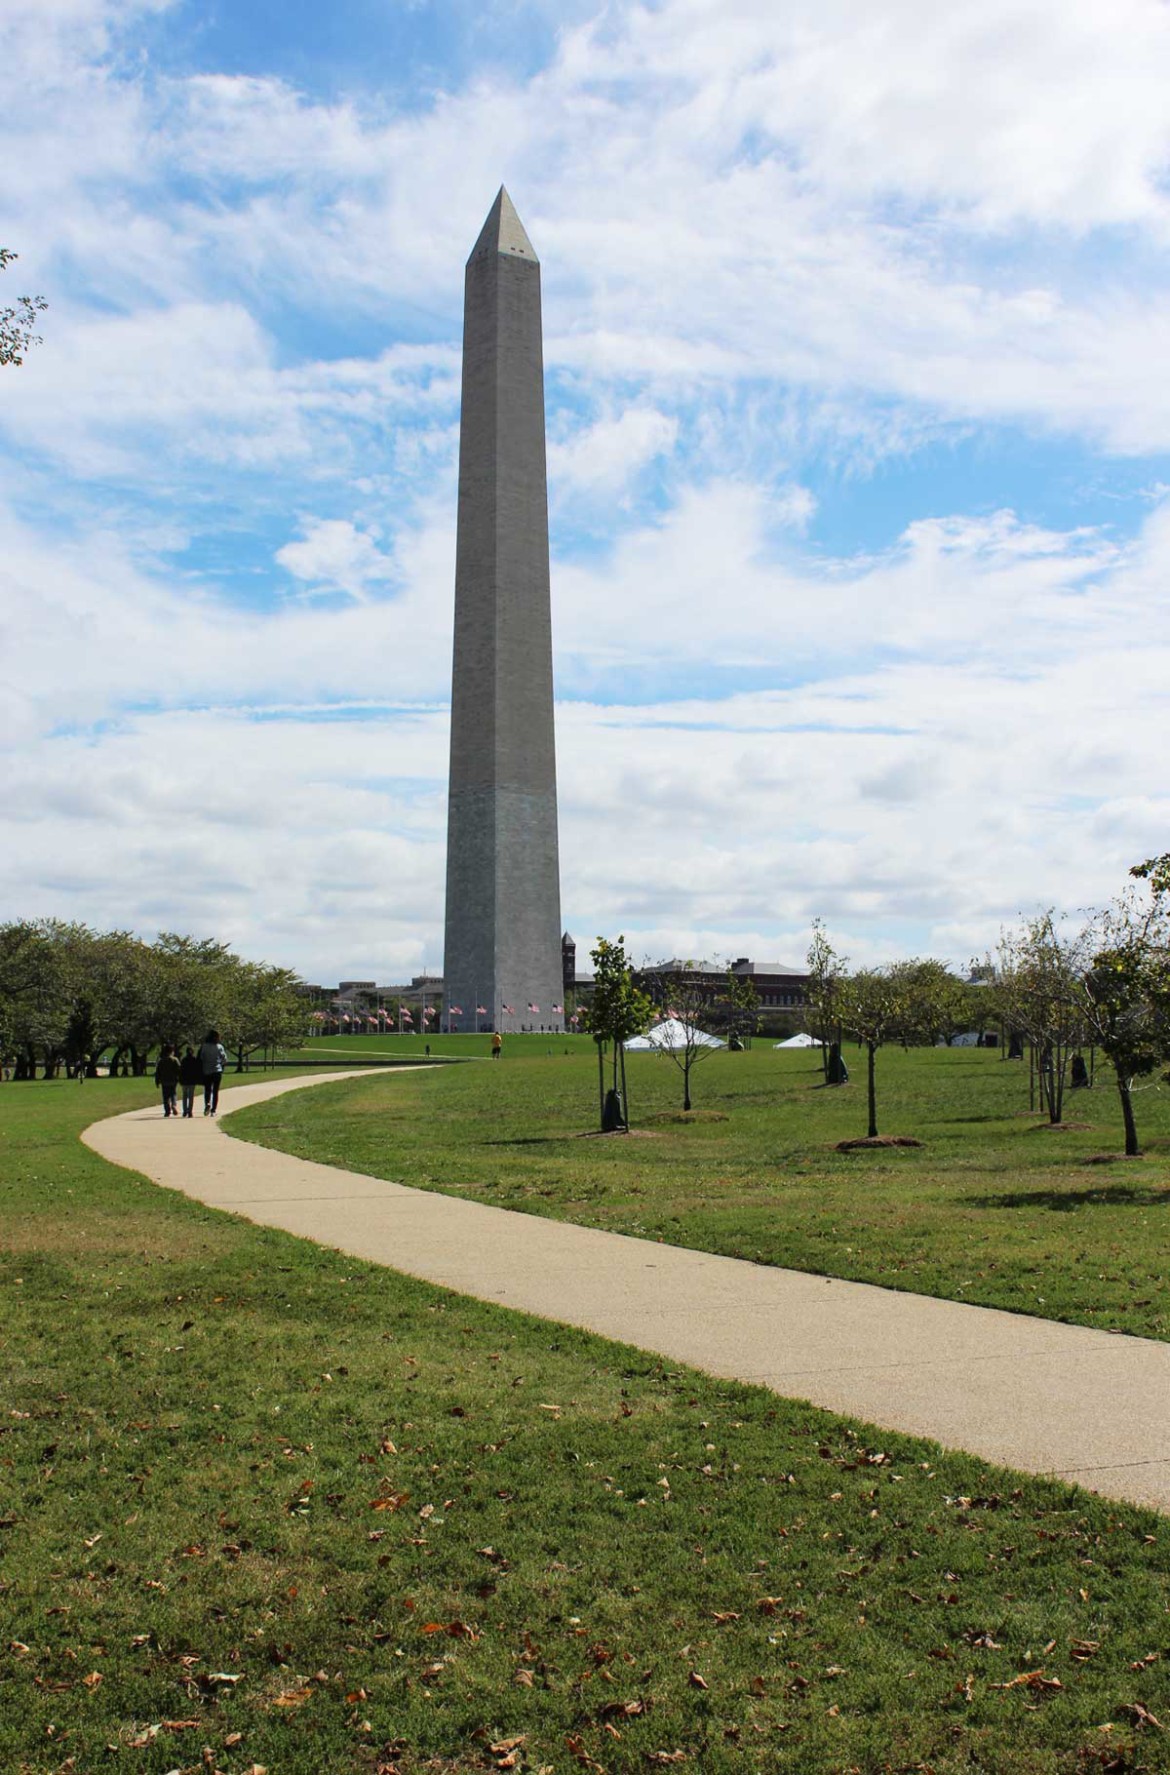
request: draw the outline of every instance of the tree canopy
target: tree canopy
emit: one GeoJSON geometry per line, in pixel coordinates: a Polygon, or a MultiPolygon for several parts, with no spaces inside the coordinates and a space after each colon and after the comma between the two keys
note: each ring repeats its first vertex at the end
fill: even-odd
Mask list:
{"type": "Polygon", "coordinates": [[[104,1055],[112,1071],[122,1063],[141,1075],[151,1049],[165,1042],[198,1042],[210,1027],[218,1028],[240,1068],[252,1052],[296,1040],[304,1030],[305,1006],[296,976],[289,970],[243,960],[221,943],[166,932],[150,944],[125,931],[98,932],[83,924],[41,919],[0,925],[0,1051],[15,1062],[15,1077],[54,1076],[61,1067],[92,1072],[104,1055]]]}
{"type": "MultiPolygon", "coordinates": [[[[23,364],[25,354],[31,345],[42,342],[35,330],[38,314],[47,308],[47,301],[41,296],[19,296],[14,304],[0,308],[0,366],[23,364]]],[[[17,259],[17,254],[9,249],[0,247],[0,272],[17,259]]]]}

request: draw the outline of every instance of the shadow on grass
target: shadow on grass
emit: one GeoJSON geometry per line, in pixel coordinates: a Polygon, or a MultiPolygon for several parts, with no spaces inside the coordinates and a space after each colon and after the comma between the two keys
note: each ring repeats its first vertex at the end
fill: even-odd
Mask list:
{"type": "Polygon", "coordinates": [[[1060,1212],[1072,1211],[1084,1206],[1099,1205],[1125,1207],[1170,1206],[1170,1187],[1138,1187],[1118,1184],[1065,1191],[1051,1190],[1023,1191],[993,1195],[970,1196],[964,1199],[972,1206],[986,1208],[1045,1208],[1060,1212]]]}
{"type": "Polygon", "coordinates": [[[580,1131],[575,1133],[552,1136],[534,1136],[487,1140],[477,1144],[487,1147],[526,1147],[564,1144],[582,1137],[580,1131]]]}

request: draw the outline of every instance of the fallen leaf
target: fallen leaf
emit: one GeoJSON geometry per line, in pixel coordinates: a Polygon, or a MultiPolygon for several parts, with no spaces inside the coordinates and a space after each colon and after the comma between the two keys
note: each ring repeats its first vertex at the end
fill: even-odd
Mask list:
{"type": "Polygon", "coordinates": [[[299,1688],[286,1691],[274,1698],[273,1705],[281,1707],[296,1707],[302,1705],[314,1693],[309,1685],[299,1688]]]}
{"type": "Polygon", "coordinates": [[[534,1684],[534,1680],[533,1673],[529,1670],[522,1668],[517,1670],[513,1678],[513,1682],[515,1686],[532,1687],[534,1684]]]}
{"type": "Polygon", "coordinates": [[[370,1508],[376,1511],[396,1511],[402,1508],[410,1499],[410,1494],[406,1492],[391,1492],[370,1501],[370,1508]]]}
{"type": "Polygon", "coordinates": [[[688,1683],[693,1687],[702,1690],[707,1690],[709,1685],[705,1679],[697,1671],[693,1670],[688,1673],[688,1683]]]}
{"type": "Polygon", "coordinates": [[[1044,1692],[1061,1690],[1063,1685],[1060,1679],[1048,1676],[1041,1670],[1020,1673],[1005,1683],[989,1685],[994,1689],[1005,1690],[1022,1687],[1044,1692]]]}
{"type": "Polygon", "coordinates": [[[779,1596],[765,1596],[757,1600],[756,1606],[760,1613],[767,1615],[774,1615],[783,1603],[783,1598],[779,1596]]]}
{"type": "Polygon", "coordinates": [[[92,1691],[96,1690],[101,1684],[104,1679],[101,1672],[94,1670],[82,1679],[83,1685],[92,1691]]]}
{"type": "Polygon", "coordinates": [[[1096,1655],[1100,1648],[1100,1643],[1086,1640],[1072,1640],[1070,1648],[1070,1657],[1076,1661],[1084,1662],[1096,1655]]]}
{"type": "Polygon", "coordinates": [[[565,1742],[566,1747],[577,1762],[583,1766],[598,1772],[598,1775],[605,1775],[604,1766],[591,1757],[586,1750],[580,1737],[572,1734],[566,1736],[565,1742]]]}
{"type": "Polygon", "coordinates": [[[1119,1711],[1129,1715],[1138,1727],[1151,1727],[1157,1730],[1163,1730],[1161,1723],[1144,1704],[1139,1702],[1122,1706],[1119,1711]]]}
{"type": "Polygon", "coordinates": [[[713,1613],[713,1618],[716,1623],[721,1625],[730,1623],[739,1620],[741,1617],[740,1613],[735,1611],[717,1611],[713,1613]]]}

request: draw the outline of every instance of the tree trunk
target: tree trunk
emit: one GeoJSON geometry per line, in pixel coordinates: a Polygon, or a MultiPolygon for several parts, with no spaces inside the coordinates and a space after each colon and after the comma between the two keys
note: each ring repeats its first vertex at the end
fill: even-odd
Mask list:
{"type": "Polygon", "coordinates": [[[1117,1070],[1117,1083],[1121,1103],[1125,1133],[1125,1153],[1127,1157],[1139,1156],[1140,1152],[1137,1135],[1129,1079],[1117,1070]]]}
{"type": "Polygon", "coordinates": [[[597,1039],[597,1045],[599,1076],[599,1127],[604,1127],[605,1083],[604,1078],[604,1045],[601,1039],[597,1039]]]}
{"type": "Polygon", "coordinates": [[[623,1123],[626,1131],[629,1131],[628,1099],[625,1064],[625,1047],[624,1042],[620,1044],[621,1056],[621,1095],[623,1110],[623,1123]]]}
{"type": "Polygon", "coordinates": [[[868,1138],[878,1138],[876,1111],[875,1061],[876,1051],[876,1044],[870,1041],[867,1045],[868,1101],[869,1124],[868,1131],[868,1138]]]}
{"type": "Polygon", "coordinates": [[[692,1107],[689,1086],[689,1077],[691,1061],[690,1051],[687,1051],[684,1056],[684,1101],[683,1108],[684,1112],[689,1112],[692,1107]]]}

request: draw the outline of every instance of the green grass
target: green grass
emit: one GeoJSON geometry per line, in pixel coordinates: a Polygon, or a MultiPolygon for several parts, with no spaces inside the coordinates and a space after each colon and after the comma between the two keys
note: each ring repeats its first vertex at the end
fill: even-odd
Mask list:
{"type": "MultiPolygon", "coordinates": [[[[623,1775],[669,1765],[715,1772],[935,1770],[936,1775],[1071,1775],[1164,1768],[1163,1735],[1145,1716],[1170,1720],[1165,1620],[1170,1591],[1170,1526],[1161,1519],[683,1370],[625,1348],[443,1292],[202,1207],[103,1163],[75,1140],[95,1113],[152,1100],[145,1085],[50,1083],[0,1089],[0,1374],[0,1767],[25,1775],[267,1769],[272,1775],[600,1769],[623,1775]]],[[[385,1113],[406,1115],[418,1078],[376,1080],[385,1113]]]]}
{"type": "Polygon", "coordinates": [[[670,1061],[648,1054],[627,1058],[634,1137],[582,1138],[597,1117],[596,1061],[589,1054],[538,1056],[346,1085],[257,1107],[233,1119],[231,1132],[323,1162],[531,1212],[749,1259],[1160,1338],[1170,1337],[1167,1242],[1170,1225],[1170,1094],[1143,1092],[1137,1110],[1147,1156],[1134,1161],[1091,1162],[1118,1153],[1121,1139],[1115,1096],[1102,1078],[1094,1091],[1069,1095],[1067,1115],[1090,1126],[1053,1132],[1027,1113],[1027,1071],[978,1049],[880,1052],[880,1127],[923,1140],[921,1148],[836,1152],[836,1141],[865,1133],[864,1084],[823,1089],[815,1056],[757,1045],[749,1054],[714,1053],[695,1075],[693,1118],[679,1116],[679,1078],[670,1061]]]}

